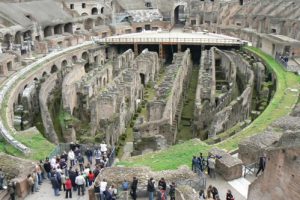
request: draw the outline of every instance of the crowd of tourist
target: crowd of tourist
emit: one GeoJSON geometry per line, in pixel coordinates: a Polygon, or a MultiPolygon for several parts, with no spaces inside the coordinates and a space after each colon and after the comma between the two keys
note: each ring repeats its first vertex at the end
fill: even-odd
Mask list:
{"type": "Polygon", "coordinates": [[[43,161],[41,160],[35,167],[32,173],[28,174],[27,180],[31,193],[38,192],[40,186],[47,178],[50,182],[53,190],[54,196],[60,196],[63,191],[65,194],[65,198],[72,198],[73,192],[77,192],[77,196],[84,196],[87,188],[93,185],[95,179],[104,167],[106,167],[109,159],[110,152],[105,144],[101,144],[99,148],[92,149],[88,148],[83,151],[80,147],[80,145],[72,144],[71,143],[69,152],[64,151],[61,155],[58,155],[51,158],[47,158],[43,161]],[[95,160],[95,163],[92,161],[95,160]]]}
{"type": "MultiPolygon", "coordinates": [[[[206,169],[209,176],[209,177],[215,179],[216,177],[215,164],[216,166],[216,159],[220,159],[221,157],[217,155],[210,155],[206,158],[203,157],[202,152],[198,157],[194,156],[193,155],[192,162],[192,170],[196,173],[203,175],[206,173],[206,169]]],[[[220,198],[218,190],[215,186],[209,185],[206,192],[206,194],[204,190],[200,190],[199,195],[199,200],[205,200],[203,199],[212,200],[220,200],[220,198]]],[[[234,198],[231,192],[231,190],[228,190],[226,194],[226,200],[234,200],[234,198]]]]}

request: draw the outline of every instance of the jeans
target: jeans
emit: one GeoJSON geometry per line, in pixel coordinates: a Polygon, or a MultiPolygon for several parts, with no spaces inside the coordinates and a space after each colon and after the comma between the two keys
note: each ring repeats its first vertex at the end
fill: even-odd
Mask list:
{"type": "Polygon", "coordinates": [[[92,165],[92,156],[88,156],[88,160],[91,165],[92,165]]]}
{"type": "Polygon", "coordinates": [[[55,196],[59,196],[59,188],[54,188],[54,194],[55,196]]]}
{"type": "Polygon", "coordinates": [[[84,195],[84,185],[77,185],[78,189],[78,197],[80,194],[80,189],[82,191],[82,195],[84,195]]]}
{"type": "Polygon", "coordinates": [[[72,198],[72,190],[71,189],[67,189],[66,192],[66,194],[65,198],[69,198],[67,197],[72,198]]]}
{"type": "Polygon", "coordinates": [[[2,178],[0,178],[0,189],[3,189],[3,183],[4,179],[2,178]]]}
{"type": "Polygon", "coordinates": [[[41,173],[37,173],[38,177],[38,184],[41,185],[42,183],[42,177],[41,173]]]}
{"type": "Polygon", "coordinates": [[[154,192],[149,192],[149,200],[154,200],[154,192]]]}
{"type": "Polygon", "coordinates": [[[49,180],[51,176],[51,172],[47,172],[47,177],[49,180]]]}

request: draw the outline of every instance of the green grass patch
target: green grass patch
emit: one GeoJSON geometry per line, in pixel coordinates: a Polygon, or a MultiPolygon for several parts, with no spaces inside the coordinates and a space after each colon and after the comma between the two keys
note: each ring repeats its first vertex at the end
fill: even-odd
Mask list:
{"type": "Polygon", "coordinates": [[[168,149],[139,156],[134,157],[125,162],[120,162],[116,165],[123,166],[131,166],[135,167],[140,166],[148,166],[157,171],[161,170],[170,169],[177,169],[178,166],[185,164],[190,166],[192,155],[199,155],[199,152],[207,152],[208,146],[204,143],[197,139],[193,139],[181,144],[176,145],[172,146],[168,149]]]}
{"type": "Polygon", "coordinates": [[[293,73],[287,72],[270,56],[258,49],[247,47],[246,49],[252,52],[261,58],[265,63],[269,69],[273,70],[277,78],[277,86],[276,91],[270,103],[263,113],[248,126],[237,134],[216,145],[208,145],[205,143],[195,139],[176,145],[172,146],[168,149],[157,152],[149,153],[144,155],[131,158],[127,161],[123,161],[117,164],[119,165],[128,166],[148,166],[155,170],[177,169],[180,165],[190,165],[192,156],[197,155],[201,152],[206,156],[209,149],[215,146],[219,148],[228,150],[229,151],[234,150],[238,148],[238,144],[243,138],[261,133],[263,131],[273,122],[279,118],[289,114],[298,100],[300,85],[300,77],[293,73]],[[297,91],[292,91],[289,89],[297,89],[297,91]]]}
{"type": "Polygon", "coordinates": [[[55,147],[55,145],[51,143],[45,138],[37,131],[30,129],[30,130],[22,132],[19,133],[14,136],[16,140],[20,141],[22,143],[27,146],[31,148],[31,153],[25,157],[29,159],[36,160],[45,159],[53,150],[55,147]]]}

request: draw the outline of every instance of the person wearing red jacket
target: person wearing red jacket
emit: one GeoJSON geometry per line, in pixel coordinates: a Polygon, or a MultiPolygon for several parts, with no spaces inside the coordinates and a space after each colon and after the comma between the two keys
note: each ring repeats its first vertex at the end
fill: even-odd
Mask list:
{"type": "Polygon", "coordinates": [[[70,179],[68,178],[70,177],[66,177],[65,187],[66,191],[66,195],[65,198],[69,198],[68,197],[72,198],[72,183],[70,179]]]}
{"type": "Polygon", "coordinates": [[[94,181],[95,177],[92,171],[89,171],[88,178],[89,182],[89,186],[91,186],[94,181]]]}

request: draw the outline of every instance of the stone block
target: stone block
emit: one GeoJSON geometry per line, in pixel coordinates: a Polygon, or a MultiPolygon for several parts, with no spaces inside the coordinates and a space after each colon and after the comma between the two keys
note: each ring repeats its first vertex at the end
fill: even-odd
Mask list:
{"type": "Polygon", "coordinates": [[[216,171],[221,175],[222,175],[225,180],[228,181],[239,178],[242,176],[242,161],[239,159],[235,157],[234,157],[228,153],[227,153],[223,150],[216,148],[214,148],[209,151],[209,155],[217,155],[218,158],[216,160],[216,171]]]}
{"type": "Polygon", "coordinates": [[[259,158],[259,157],[265,150],[265,149],[278,141],[281,135],[280,133],[276,133],[272,131],[267,131],[264,133],[260,134],[247,138],[239,143],[239,157],[243,162],[246,165],[253,163],[258,162],[259,158]]]}

